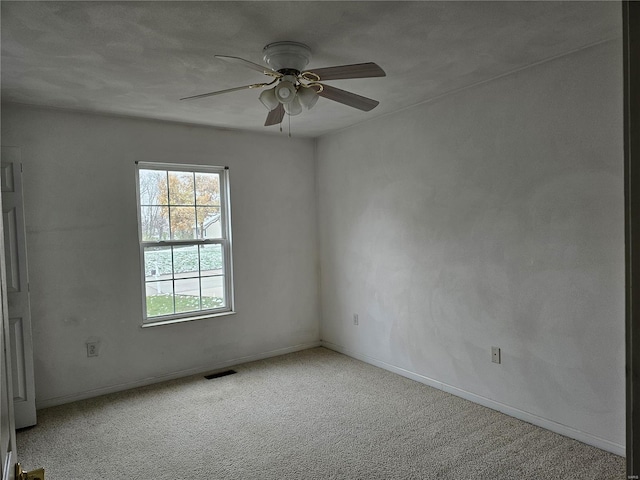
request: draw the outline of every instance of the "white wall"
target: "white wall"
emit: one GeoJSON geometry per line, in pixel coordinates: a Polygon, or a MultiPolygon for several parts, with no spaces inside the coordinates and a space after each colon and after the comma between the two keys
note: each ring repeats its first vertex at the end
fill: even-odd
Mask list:
{"type": "Polygon", "coordinates": [[[24,175],[25,208],[30,276],[37,405],[49,405],[164,378],[169,375],[199,371],[250,357],[254,358],[314,344],[319,340],[315,193],[314,188],[314,141],[245,133],[167,123],[4,105],[2,112],[2,144],[21,147],[24,175]],[[135,161],[148,161],[222,165],[230,166],[236,308],[238,314],[168,326],[141,328],[142,300],[136,214],[135,161]],[[100,341],[99,357],[87,359],[85,345],[88,339],[100,341]]]}
{"type": "Polygon", "coordinates": [[[321,272],[322,339],[329,346],[438,385],[556,430],[623,454],[625,439],[624,326],[624,250],[621,44],[610,42],[551,61],[319,139],[317,149],[317,176],[321,272]],[[490,346],[502,348],[502,365],[491,364],[490,346]],[[353,326],[352,314],[359,313],[359,326],[353,326]]]}

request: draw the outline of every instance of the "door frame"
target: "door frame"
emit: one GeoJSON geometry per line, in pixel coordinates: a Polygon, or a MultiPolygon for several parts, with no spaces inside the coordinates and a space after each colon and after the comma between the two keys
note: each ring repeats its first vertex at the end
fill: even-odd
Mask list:
{"type": "Polygon", "coordinates": [[[2,196],[2,213],[4,234],[5,280],[9,320],[8,340],[11,344],[12,356],[12,375],[14,394],[14,413],[15,425],[18,429],[35,425],[37,421],[35,398],[35,381],[30,304],[29,279],[24,210],[21,148],[17,146],[1,146],[0,184],[2,196]]]}
{"type": "MultiPolygon", "coordinates": [[[[15,480],[15,468],[17,461],[15,424],[13,402],[12,365],[11,344],[9,340],[9,320],[6,281],[6,268],[4,252],[4,224],[0,217],[0,378],[0,393],[2,397],[1,402],[6,402],[8,418],[1,418],[0,425],[0,430],[8,430],[9,434],[6,446],[4,438],[1,445],[0,458],[2,462],[0,466],[2,480],[15,480]]],[[[0,197],[0,211],[2,203],[0,197]]]]}
{"type": "Polygon", "coordinates": [[[625,321],[626,377],[626,455],[628,479],[640,479],[640,352],[634,352],[634,346],[640,344],[640,319],[640,251],[640,87],[640,10],[640,2],[625,0],[622,4],[623,15],[624,111],[624,165],[625,221],[626,308],[625,321]]]}

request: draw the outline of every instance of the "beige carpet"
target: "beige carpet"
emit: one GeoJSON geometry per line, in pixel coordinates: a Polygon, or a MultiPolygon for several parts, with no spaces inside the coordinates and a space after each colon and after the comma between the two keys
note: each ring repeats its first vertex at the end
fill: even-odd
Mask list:
{"type": "Polygon", "coordinates": [[[45,466],[47,480],[204,479],[418,479],[601,480],[626,478],[624,459],[326,349],[318,348],[234,367],[236,374],[210,380],[195,376],[39,411],[39,425],[18,433],[18,450],[22,463],[29,468],[45,466]]]}

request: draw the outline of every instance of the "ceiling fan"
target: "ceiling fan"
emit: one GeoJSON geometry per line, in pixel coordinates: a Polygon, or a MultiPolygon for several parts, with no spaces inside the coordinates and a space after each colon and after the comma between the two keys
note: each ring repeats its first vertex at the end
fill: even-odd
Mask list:
{"type": "Polygon", "coordinates": [[[311,109],[316,103],[319,96],[365,111],[370,111],[378,105],[378,101],[327,85],[321,82],[332,80],[377,77],[383,77],[387,74],[376,64],[372,62],[315,69],[311,71],[304,70],[311,58],[311,52],[309,47],[301,43],[289,41],[284,41],[269,44],[263,48],[263,58],[268,67],[238,57],[217,55],[215,58],[256,70],[274,79],[269,82],[248,85],[181,98],[180,100],[188,100],[202,98],[247,89],[263,88],[274,85],[272,88],[262,91],[258,99],[269,111],[264,126],[280,124],[286,113],[291,116],[300,114],[304,108],[311,109]]]}

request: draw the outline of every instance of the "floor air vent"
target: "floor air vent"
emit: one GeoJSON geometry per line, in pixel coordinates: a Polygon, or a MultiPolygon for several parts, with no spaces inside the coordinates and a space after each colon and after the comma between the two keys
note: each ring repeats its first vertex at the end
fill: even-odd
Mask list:
{"type": "Polygon", "coordinates": [[[204,378],[209,379],[213,379],[222,377],[230,375],[237,373],[235,370],[225,370],[227,371],[223,371],[207,375],[206,374],[204,378]]]}

